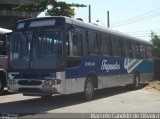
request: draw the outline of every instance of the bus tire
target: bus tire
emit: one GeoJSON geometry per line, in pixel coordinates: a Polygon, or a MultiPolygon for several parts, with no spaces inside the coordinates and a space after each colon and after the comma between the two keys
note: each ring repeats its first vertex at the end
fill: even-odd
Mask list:
{"type": "Polygon", "coordinates": [[[132,86],[133,88],[133,90],[137,90],[139,87],[140,79],[141,78],[137,75],[134,76],[134,81],[132,86]]]}
{"type": "Polygon", "coordinates": [[[4,85],[1,75],[0,77],[0,95],[2,95],[4,91],[4,85]]]}
{"type": "Polygon", "coordinates": [[[86,100],[90,100],[93,99],[94,95],[94,83],[91,77],[88,77],[86,80],[84,88],[84,97],[86,100]]]}

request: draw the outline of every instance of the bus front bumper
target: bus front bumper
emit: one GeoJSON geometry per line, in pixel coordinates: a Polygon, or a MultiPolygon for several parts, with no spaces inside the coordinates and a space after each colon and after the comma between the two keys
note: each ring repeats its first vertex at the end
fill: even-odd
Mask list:
{"type": "Polygon", "coordinates": [[[53,80],[36,80],[32,79],[34,80],[20,79],[12,79],[11,81],[11,79],[7,81],[8,90],[11,92],[15,92],[22,93],[25,95],[36,96],[42,96],[46,95],[59,94],[61,93],[61,84],[59,83],[60,84],[55,83],[53,83],[57,81],[56,80],[53,82],[53,80]]]}

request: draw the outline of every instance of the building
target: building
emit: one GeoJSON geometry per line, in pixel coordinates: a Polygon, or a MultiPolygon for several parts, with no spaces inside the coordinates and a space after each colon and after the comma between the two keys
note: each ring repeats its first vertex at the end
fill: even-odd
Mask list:
{"type": "Polygon", "coordinates": [[[23,4],[27,3],[25,4],[30,3],[36,3],[35,1],[37,0],[0,0],[0,27],[10,29],[12,29],[14,22],[18,20],[28,18],[35,17],[39,14],[37,13],[30,13],[30,14],[26,12],[14,11],[13,9],[14,7],[23,3],[23,4]]]}

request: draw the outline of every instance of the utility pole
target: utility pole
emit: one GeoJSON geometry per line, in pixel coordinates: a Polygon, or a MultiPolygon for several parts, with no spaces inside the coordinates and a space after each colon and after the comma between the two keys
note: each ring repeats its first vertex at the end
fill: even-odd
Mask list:
{"type": "Polygon", "coordinates": [[[89,5],[89,23],[91,23],[91,5],[89,5]]]}
{"type": "Polygon", "coordinates": [[[109,29],[110,25],[110,20],[109,15],[109,11],[107,11],[107,26],[109,29]]]}

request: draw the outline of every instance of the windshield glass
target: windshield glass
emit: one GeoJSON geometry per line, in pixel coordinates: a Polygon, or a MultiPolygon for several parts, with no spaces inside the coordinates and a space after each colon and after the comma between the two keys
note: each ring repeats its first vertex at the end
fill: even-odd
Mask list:
{"type": "Polygon", "coordinates": [[[31,36],[32,32],[16,32],[18,33],[14,33],[13,35],[12,44],[11,42],[10,58],[11,67],[13,68],[20,69],[28,69],[29,67],[29,51],[28,49],[29,45],[28,47],[29,43],[29,33],[31,36]]]}
{"type": "Polygon", "coordinates": [[[63,66],[62,65],[62,32],[61,30],[57,30],[49,29],[51,30],[40,31],[42,30],[35,31],[35,33],[32,44],[32,68],[35,69],[51,69],[59,67],[63,66]]]}
{"type": "Polygon", "coordinates": [[[38,30],[22,32],[13,33],[13,39],[11,44],[10,61],[10,67],[14,69],[54,69],[62,66],[62,30],[48,29],[44,29],[42,30],[38,30]]]}

